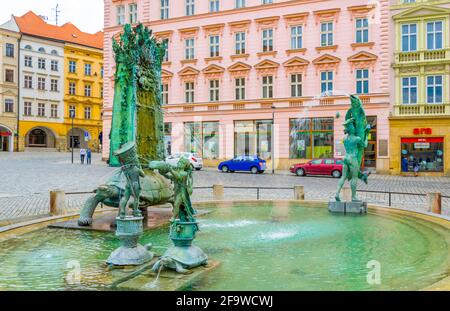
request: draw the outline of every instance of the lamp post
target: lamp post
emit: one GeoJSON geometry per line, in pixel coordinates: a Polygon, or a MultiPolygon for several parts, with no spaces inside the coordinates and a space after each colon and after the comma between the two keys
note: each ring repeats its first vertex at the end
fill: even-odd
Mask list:
{"type": "Polygon", "coordinates": [[[71,148],[71,162],[73,165],[74,161],[74,143],[73,138],[74,122],[75,112],[73,109],[69,111],[71,120],[71,127],[72,125],[71,132],[70,140],[71,148]]]}
{"type": "Polygon", "coordinates": [[[100,152],[100,137],[99,139],[100,133],[100,124],[102,123],[98,122],[97,125],[97,150],[99,154],[100,152]]]}
{"type": "Polygon", "coordinates": [[[274,153],[275,145],[275,134],[274,136],[275,130],[274,131],[275,127],[275,106],[273,105],[271,106],[272,110],[272,122],[271,141],[271,149],[272,167],[272,174],[275,174],[275,151],[274,153]]]}

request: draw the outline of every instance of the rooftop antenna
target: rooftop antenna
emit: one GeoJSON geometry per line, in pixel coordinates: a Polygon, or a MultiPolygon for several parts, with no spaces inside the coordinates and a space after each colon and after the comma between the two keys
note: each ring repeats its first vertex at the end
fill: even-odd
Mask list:
{"type": "Polygon", "coordinates": [[[57,3],[55,8],[52,8],[52,12],[53,10],[55,14],[55,22],[56,26],[58,26],[59,16],[59,12],[60,14],[61,10],[59,10],[59,4],[57,3]]]}

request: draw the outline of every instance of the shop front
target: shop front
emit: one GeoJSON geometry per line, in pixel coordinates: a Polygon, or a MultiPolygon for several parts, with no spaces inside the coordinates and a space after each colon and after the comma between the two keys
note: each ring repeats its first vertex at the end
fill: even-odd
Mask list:
{"type": "Polygon", "coordinates": [[[0,151],[11,152],[13,151],[13,133],[7,128],[0,125],[0,151]]]}

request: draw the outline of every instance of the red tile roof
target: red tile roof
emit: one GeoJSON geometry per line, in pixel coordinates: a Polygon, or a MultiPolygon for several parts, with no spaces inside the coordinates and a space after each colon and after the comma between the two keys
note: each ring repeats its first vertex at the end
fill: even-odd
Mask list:
{"type": "Polygon", "coordinates": [[[69,22],[61,26],[52,25],[47,23],[40,17],[31,11],[20,17],[14,16],[16,22],[19,28],[22,33],[38,37],[54,39],[66,42],[73,43],[96,48],[99,49],[103,49],[103,38],[104,34],[100,31],[94,34],[90,34],[79,30],[76,26],[69,22]]]}

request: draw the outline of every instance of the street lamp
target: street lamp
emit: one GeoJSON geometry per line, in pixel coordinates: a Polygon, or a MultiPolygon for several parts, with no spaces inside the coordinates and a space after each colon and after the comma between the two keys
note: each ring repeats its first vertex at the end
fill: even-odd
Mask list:
{"type": "Polygon", "coordinates": [[[99,154],[100,152],[100,127],[101,123],[99,121],[97,124],[97,150],[99,154]]]}
{"type": "Polygon", "coordinates": [[[74,135],[73,137],[74,124],[75,112],[72,108],[71,110],[69,110],[71,121],[72,128],[71,129],[70,143],[71,145],[71,159],[72,165],[74,162],[74,140],[73,142],[74,135]]]}
{"type": "Polygon", "coordinates": [[[272,174],[275,174],[275,151],[274,153],[275,145],[275,125],[275,106],[273,105],[271,106],[272,112],[272,122],[271,141],[271,149],[272,167],[272,174]]]}

